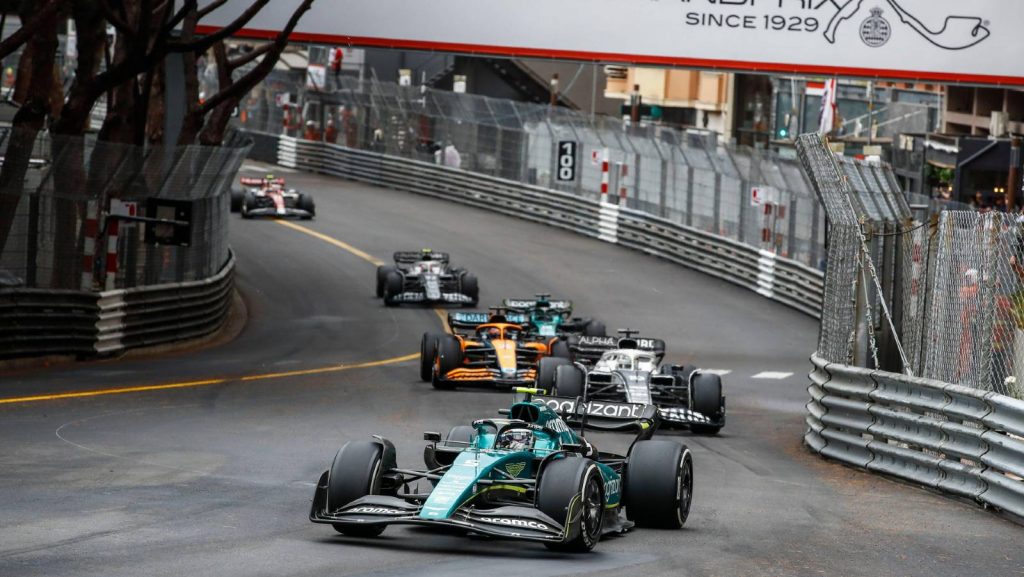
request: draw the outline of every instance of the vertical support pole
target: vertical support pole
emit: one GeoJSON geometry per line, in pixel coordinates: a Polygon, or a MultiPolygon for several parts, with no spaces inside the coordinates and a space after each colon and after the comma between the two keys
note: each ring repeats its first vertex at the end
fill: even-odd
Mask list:
{"type": "Polygon", "coordinates": [[[685,225],[692,227],[694,224],[694,220],[693,216],[694,208],[695,169],[691,166],[687,164],[686,209],[685,225]]]}
{"type": "Polygon", "coordinates": [[[84,243],[81,282],[81,290],[86,291],[93,291],[93,279],[95,267],[95,259],[97,240],[99,229],[98,216],[98,201],[94,200],[87,201],[86,218],[84,225],[84,243]]]}
{"type": "Polygon", "coordinates": [[[107,242],[105,262],[105,290],[110,291],[116,289],[116,280],[118,269],[118,249],[120,221],[112,211],[108,217],[107,230],[107,242]]]}
{"type": "Polygon", "coordinates": [[[602,152],[602,167],[601,190],[601,201],[604,205],[608,202],[608,198],[610,183],[610,152],[608,148],[604,148],[602,152]]]}
{"type": "Polygon", "coordinates": [[[722,184],[722,174],[716,171],[714,179],[714,194],[713,217],[714,228],[711,232],[717,235],[720,235],[722,231],[721,208],[722,192],[721,188],[722,184]]]}

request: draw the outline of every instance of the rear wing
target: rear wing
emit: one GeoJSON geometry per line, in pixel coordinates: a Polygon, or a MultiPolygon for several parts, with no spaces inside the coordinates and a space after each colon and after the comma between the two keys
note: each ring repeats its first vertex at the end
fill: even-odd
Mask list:
{"type": "Polygon", "coordinates": [[[396,264],[404,265],[413,264],[417,262],[428,261],[441,262],[445,264],[449,264],[450,256],[448,253],[438,252],[427,253],[414,251],[401,251],[394,253],[393,257],[396,264]]]}
{"type": "Polygon", "coordinates": [[[640,350],[653,352],[660,361],[664,356],[666,349],[666,343],[660,339],[634,337],[594,336],[577,336],[569,339],[569,346],[575,358],[582,362],[596,362],[606,352],[610,350],[625,349],[640,350]]]}
{"type": "Polygon", "coordinates": [[[528,323],[528,319],[526,315],[513,313],[501,315],[493,315],[489,313],[479,312],[456,312],[448,314],[448,324],[451,329],[457,331],[461,331],[472,330],[483,324],[496,323],[509,323],[522,325],[528,323]]]}
{"type": "Polygon", "coordinates": [[[285,186],[285,179],[283,178],[268,179],[262,178],[242,177],[240,180],[240,184],[247,186],[262,186],[266,184],[285,186]]]}
{"type": "MultiPolygon", "coordinates": [[[[535,299],[505,299],[502,304],[503,308],[516,311],[528,311],[533,310],[536,306],[538,301],[535,299]]],[[[552,312],[571,314],[573,307],[572,301],[566,300],[550,300],[549,307],[552,312]]]]}
{"type": "Polygon", "coordinates": [[[531,400],[543,402],[569,424],[581,426],[585,429],[618,432],[636,431],[641,438],[649,438],[657,429],[660,423],[659,410],[653,405],[592,400],[585,401],[580,398],[574,398],[534,395],[531,400]]]}

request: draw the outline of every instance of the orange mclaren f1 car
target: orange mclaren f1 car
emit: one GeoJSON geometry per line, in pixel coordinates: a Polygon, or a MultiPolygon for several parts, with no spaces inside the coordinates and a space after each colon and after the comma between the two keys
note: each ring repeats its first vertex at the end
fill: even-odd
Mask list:
{"type": "Polygon", "coordinates": [[[508,317],[503,314],[457,312],[448,315],[448,322],[453,334],[424,333],[421,341],[420,374],[422,380],[432,382],[436,389],[450,389],[460,386],[494,386],[506,388],[531,384],[536,381],[539,359],[552,355],[568,357],[568,348],[556,337],[545,340],[529,336],[522,325],[521,315],[508,317]]]}

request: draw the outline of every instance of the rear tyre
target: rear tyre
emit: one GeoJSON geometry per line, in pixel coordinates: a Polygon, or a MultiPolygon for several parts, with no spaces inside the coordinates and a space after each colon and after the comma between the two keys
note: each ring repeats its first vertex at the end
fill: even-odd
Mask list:
{"type": "Polygon", "coordinates": [[[563,365],[556,368],[554,394],[560,397],[574,398],[583,396],[585,385],[585,375],[579,368],[573,365],[563,365]]]}
{"type": "Polygon", "coordinates": [[[381,299],[384,295],[385,284],[387,275],[392,272],[398,273],[397,268],[393,265],[385,265],[377,267],[376,292],[376,296],[381,299]]]}
{"type": "Polygon", "coordinates": [[[565,359],[571,359],[571,351],[569,345],[565,341],[560,339],[553,343],[550,348],[550,356],[553,357],[565,359]]]}
{"type": "Polygon", "coordinates": [[[560,366],[570,365],[570,361],[568,359],[556,357],[545,357],[538,362],[536,386],[549,392],[554,391],[555,385],[555,371],[560,366]]]}
{"type": "Polygon", "coordinates": [[[604,485],[600,470],[594,462],[587,458],[567,457],[550,462],[543,468],[536,491],[536,504],[538,509],[564,526],[568,525],[567,540],[559,543],[544,543],[549,549],[570,552],[588,552],[596,545],[601,535],[604,510],[604,485]]]}
{"type": "Polygon", "coordinates": [[[586,325],[584,332],[585,336],[600,337],[605,337],[607,334],[606,326],[602,322],[596,321],[592,321],[586,325]]]}
{"type": "Polygon", "coordinates": [[[304,194],[299,194],[297,201],[297,207],[301,210],[303,210],[310,214],[301,217],[302,220],[310,220],[314,218],[316,213],[316,209],[314,200],[311,196],[304,194]]]}
{"type": "Polygon", "coordinates": [[[692,457],[687,446],[670,441],[656,440],[646,440],[635,443],[629,453],[624,478],[624,502],[628,518],[641,527],[672,529],[681,529],[687,520],[692,499],[693,481],[693,470],[692,457]]]}
{"type": "Polygon", "coordinates": [[[436,373],[434,371],[432,382],[434,387],[438,389],[447,390],[454,389],[455,385],[449,381],[444,380],[445,375],[462,365],[462,351],[460,342],[456,337],[449,335],[441,335],[437,343],[436,373]]]}
{"type": "MultiPolygon", "coordinates": [[[[692,376],[691,389],[692,409],[706,416],[717,419],[721,416],[722,400],[722,387],[720,377],[716,375],[699,373],[692,376]]],[[[714,435],[720,432],[722,426],[704,425],[691,425],[691,431],[698,434],[709,435],[714,435]]]]}
{"type": "Polygon", "coordinates": [[[436,359],[437,345],[439,339],[441,335],[434,333],[424,333],[421,340],[420,363],[420,377],[423,382],[430,382],[433,371],[433,367],[436,359]]]}
{"type": "Polygon", "coordinates": [[[386,274],[384,281],[384,287],[383,296],[385,305],[389,307],[399,306],[398,296],[402,294],[403,286],[403,281],[401,275],[395,271],[391,271],[386,274]]]}
{"type": "Polygon", "coordinates": [[[462,277],[461,284],[461,289],[463,294],[473,301],[467,305],[469,306],[476,306],[479,301],[479,291],[478,280],[476,276],[471,274],[467,274],[462,277]]]}
{"type": "MultiPolygon", "coordinates": [[[[361,497],[380,494],[382,473],[383,449],[379,443],[364,441],[346,443],[338,452],[332,464],[328,480],[327,510],[333,511],[361,497]]],[[[386,525],[369,525],[346,523],[333,523],[333,528],[340,533],[355,537],[376,537],[385,530],[386,525]]]]}

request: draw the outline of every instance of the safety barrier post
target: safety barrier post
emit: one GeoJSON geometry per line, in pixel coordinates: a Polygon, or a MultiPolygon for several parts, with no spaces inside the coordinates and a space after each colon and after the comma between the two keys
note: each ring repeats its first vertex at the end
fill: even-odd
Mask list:
{"type": "Polygon", "coordinates": [[[81,283],[81,290],[86,291],[91,291],[93,287],[93,278],[95,267],[95,259],[97,239],[99,230],[98,216],[98,202],[94,200],[87,201],[86,218],[84,226],[84,240],[81,283]]]}

